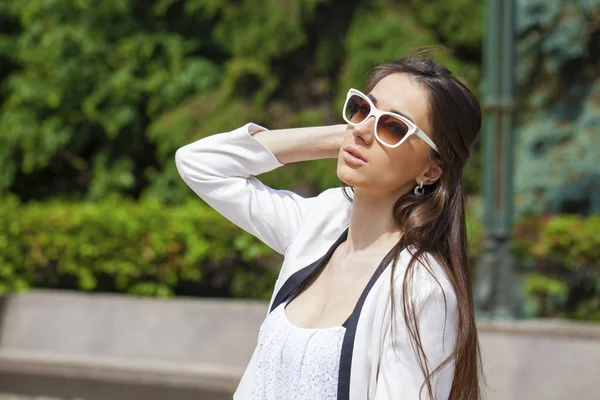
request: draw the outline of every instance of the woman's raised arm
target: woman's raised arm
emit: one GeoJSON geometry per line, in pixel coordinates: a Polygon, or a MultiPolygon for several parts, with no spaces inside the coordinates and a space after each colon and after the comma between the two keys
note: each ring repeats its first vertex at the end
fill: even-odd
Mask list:
{"type": "Polygon", "coordinates": [[[337,157],[346,125],[337,125],[318,127],[275,130],[268,130],[256,124],[250,123],[232,131],[209,136],[186,145],[177,150],[175,157],[177,169],[181,177],[194,192],[208,204],[232,222],[258,238],[282,255],[296,235],[308,211],[312,205],[314,198],[304,198],[297,194],[288,190],[276,190],[265,185],[254,176],[276,169],[285,164],[300,161],[337,157]]]}

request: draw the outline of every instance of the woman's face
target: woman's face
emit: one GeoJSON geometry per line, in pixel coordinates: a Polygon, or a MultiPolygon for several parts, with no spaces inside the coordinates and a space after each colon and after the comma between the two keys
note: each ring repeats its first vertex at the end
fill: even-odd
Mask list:
{"type": "MultiPolygon", "coordinates": [[[[340,180],[360,191],[367,188],[369,194],[401,196],[411,190],[423,180],[425,185],[432,183],[442,171],[429,171],[431,163],[428,153],[431,148],[416,135],[412,135],[401,145],[395,148],[390,148],[378,142],[374,134],[375,117],[371,116],[359,126],[348,125],[338,157],[337,173],[340,180]],[[359,152],[365,163],[358,163],[348,159],[344,154],[347,146],[351,146],[359,152]]],[[[377,108],[382,111],[400,112],[410,119],[435,142],[435,138],[429,133],[432,131],[428,116],[428,103],[426,91],[406,74],[396,73],[387,76],[377,83],[371,92],[367,93],[377,108]]]]}

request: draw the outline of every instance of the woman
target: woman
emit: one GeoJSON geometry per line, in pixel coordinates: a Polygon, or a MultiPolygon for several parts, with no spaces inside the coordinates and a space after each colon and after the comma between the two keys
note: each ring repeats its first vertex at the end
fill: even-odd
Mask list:
{"type": "Polygon", "coordinates": [[[480,105],[471,92],[446,69],[423,57],[407,57],[373,68],[364,92],[350,89],[342,114],[347,124],[321,127],[269,130],[252,123],[226,133],[210,136],[178,149],[175,159],[180,175],[195,192],[220,213],[285,256],[253,356],[234,395],[234,399],[338,399],[342,400],[435,399],[469,400],[482,398],[479,380],[481,362],[474,316],[468,260],[462,172],[481,125],[480,105]],[[270,189],[254,177],[291,162],[338,157],[337,173],[343,187],[326,190],[316,197],[304,198],[290,191],[270,189]]]}

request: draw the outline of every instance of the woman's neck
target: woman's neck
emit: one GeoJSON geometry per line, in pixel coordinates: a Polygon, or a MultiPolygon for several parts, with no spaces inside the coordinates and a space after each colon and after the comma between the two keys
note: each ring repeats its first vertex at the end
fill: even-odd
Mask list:
{"type": "Polygon", "coordinates": [[[397,195],[380,195],[380,196],[369,194],[356,190],[353,200],[351,211],[348,235],[343,252],[344,257],[351,257],[358,253],[384,250],[388,250],[402,238],[402,231],[397,227],[392,214],[393,207],[398,198],[397,195]]]}

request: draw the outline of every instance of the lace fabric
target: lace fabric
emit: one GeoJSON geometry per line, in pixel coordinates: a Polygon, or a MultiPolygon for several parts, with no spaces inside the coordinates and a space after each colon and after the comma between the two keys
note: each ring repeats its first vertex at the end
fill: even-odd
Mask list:
{"type": "Polygon", "coordinates": [[[322,328],[300,328],[291,323],[287,318],[285,311],[285,306],[288,302],[283,302],[267,316],[260,329],[258,341],[258,360],[252,395],[252,400],[332,400],[337,398],[339,366],[342,344],[346,328],[341,326],[322,328]]]}

